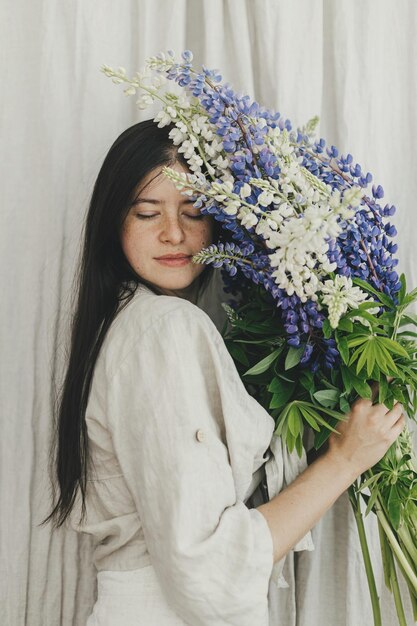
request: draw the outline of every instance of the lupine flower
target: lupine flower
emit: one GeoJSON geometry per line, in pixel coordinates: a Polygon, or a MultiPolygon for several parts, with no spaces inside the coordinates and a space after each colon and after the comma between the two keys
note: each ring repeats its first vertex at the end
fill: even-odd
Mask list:
{"type": "Polygon", "coordinates": [[[290,121],[277,112],[265,109],[245,95],[236,94],[228,84],[223,84],[219,72],[205,67],[199,72],[193,68],[191,51],[185,51],[178,62],[173,52],[169,51],[147,59],[147,67],[129,79],[124,68],[113,69],[104,65],[102,71],[116,83],[126,85],[126,96],[142,91],[137,103],[140,108],[151,106],[157,97],[163,106],[154,119],[159,126],[174,124],[168,135],[187,161],[191,174],[181,174],[164,167],[164,172],[182,192],[195,197],[195,206],[218,222],[236,243],[224,246],[221,242],[202,251],[195,259],[222,269],[227,289],[232,292],[239,279],[261,284],[281,310],[289,346],[304,347],[302,362],[314,369],[320,366],[331,367],[338,359],[336,344],[320,335],[324,317],[321,307],[328,307],[330,322],[334,328],[349,305],[360,302],[360,289],[352,286],[352,278],[360,278],[395,299],[400,287],[394,255],[398,247],[391,240],[396,234],[395,226],[385,219],[395,214],[395,207],[387,204],[382,208],[378,202],[384,195],[383,187],[374,183],[367,195],[367,189],[373,180],[349,154],[340,154],[336,146],[327,146],[324,138],[314,139],[313,134],[318,118],[311,119],[303,128],[293,129],[290,121]],[[166,89],[166,80],[176,82],[182,89],[181,96],[166,89]]]}

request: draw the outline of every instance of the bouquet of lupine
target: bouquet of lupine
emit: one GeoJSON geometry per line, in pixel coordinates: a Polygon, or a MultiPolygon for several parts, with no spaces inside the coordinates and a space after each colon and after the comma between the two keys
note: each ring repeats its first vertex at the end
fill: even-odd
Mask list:
{"type": "MultiPolygon", "coordinates": [[[[192,260],[219,268],[232,299],[225,307],[228,319],[222,335],[248,390],[276,420],[276,434],[282,437],[290,451],[296,449],[301,456],[306,433],[315,433],[314,446],[318,450],[348,411],[357,396],[372,399],[375,387],[377,400],[390,408],[399,400],[411,419],[417,410],[417,333],[411,330],[417,323],[417,318],[406,309],[417,297],[417,289],[408,294],[405,277],[396,273],[395,227],[389,220],[396,208],[380,202],[384,195],[381,185],[372,184],[372,174],[363,172],[350,154],[340,155],[336,147],[327,147],[324,139],[314,140],[317,117],[293,131],[290,121],[250,100],[249,96],[235,93],[214,69],[193,70],[191,52],[185,51],[178,62],[171,51],[148,59],[146,69],[128,78],[124,69],[101,68],[116,83],[124,83],[126,95],[140,94],[137,104],[142,110],[157,101],[162,105],[155,119],[159,126],[172,125],[169,136],[186,159],[190,172],[181,174],[167,167],[163,171],[183,193],[192,196],[203,214],[209,214],[223,226],[220,241],[199,252],[192,260]],[[169,92],[166,87],[167,79],[181,87],[169,92]]],[[[377,515],[386,585],[392,591],[400,624],[406,624],[397,575],[399,570],[408,584],[414,617],[417,621],[417,464],[409,432],[406,428],[381,461],[349,487],[349,495],[355,514],[370,589],[375,624],[382,624],[378,597],[362,517],[371,511],[377,515]]]]}

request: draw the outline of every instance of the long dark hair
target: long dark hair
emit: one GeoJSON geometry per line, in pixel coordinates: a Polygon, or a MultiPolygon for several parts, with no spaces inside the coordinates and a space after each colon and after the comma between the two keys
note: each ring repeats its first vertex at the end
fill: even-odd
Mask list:
{"type": "MultiPolygon", "coordinates": [[[[55,529],[63,524],[73,508],[78,488],[82,498],[81,521],[86,517],[85,499],[89,457],[87,430],[85,415],[95,363],[107,332],[117,313],[131,300],[141,279],[133,270],[123,253],[119,237],[120,228],[129,210],[137,184],[155,168],[179,161],[187,165],[168,136],[170,126],[159,128],[152,119],[136,124],[124,131],[114,142],[105,158],[95,183],[84,227],[83,249],[75,282],[75,306],[72,318],[69,354],[63,385],[57,396],[54,412],[54,423],[51,447],[51,480],[53,495],[53,507],[51,513],[42,521],[41,526],[51,520],[55,529]]],[[[199,291],[205,290],[212,271],[211,266],[207,266],[200,276],[199,291]]],[[[214,235],[215,241],[219,234],[219,226],[215,223],[214,235]]]]}

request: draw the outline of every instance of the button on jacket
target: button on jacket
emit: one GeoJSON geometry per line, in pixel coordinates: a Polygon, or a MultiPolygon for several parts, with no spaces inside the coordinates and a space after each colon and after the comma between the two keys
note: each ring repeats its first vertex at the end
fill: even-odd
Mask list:
{"type": "MultiPolygon", "coordinates": [[[[86,414],[91,460],[86,502],[87,517],[83,523],[78,523],[81,509],[79,495],[70,518],[72,529],[93,535],[95,540],[94,560],[97,570],[131,570],[153,565],[164,595],[175,612],[186,622],[194,625],[229,624],[260,626],[268,624],[268,586],[272,574],[278,585],[286,585],[280,576],[283,561],[273,566],[273,542],[266,518],[255,508],[245,505],[265,472],[270,498],[305,467],[305,461],[286,454],[277,438],[273,437],[274,420],[246,390],[218,330],[205,312],[189,301],[172,296],[157,295],[144,286],[139,286],[132,300],[118,313],[107,334],[96,363],[86,414]]],[[[312,548],[309,532],[296,549],[312,548]]]]}

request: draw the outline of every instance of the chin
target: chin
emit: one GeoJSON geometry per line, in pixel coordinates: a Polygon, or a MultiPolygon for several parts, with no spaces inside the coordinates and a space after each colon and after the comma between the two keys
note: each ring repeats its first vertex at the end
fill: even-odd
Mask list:
{"type": "Polygon", "coordinates": [[[179,277],[175,278],[173,277],[169,280],[163,280],[159,281],[155,284],[158,288],[168,290],[184,290],[190,287],[195,281],[199,275],[195,276],[189,277],[179,277]]]}

